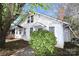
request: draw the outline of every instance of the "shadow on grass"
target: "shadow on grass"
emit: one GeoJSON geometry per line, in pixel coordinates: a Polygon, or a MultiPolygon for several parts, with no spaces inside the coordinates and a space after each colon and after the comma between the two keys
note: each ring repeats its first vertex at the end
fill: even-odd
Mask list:
{"type": "Polygon", "coordinates": [[[1,49],[0,50],[0,56],[7,56],[11,55],[17,51],[23,48],[28,46],[28,42],[27,42],[23,40],[15,40],[17,41],[8,42],[5,44],[5,48],[1,49]]]}

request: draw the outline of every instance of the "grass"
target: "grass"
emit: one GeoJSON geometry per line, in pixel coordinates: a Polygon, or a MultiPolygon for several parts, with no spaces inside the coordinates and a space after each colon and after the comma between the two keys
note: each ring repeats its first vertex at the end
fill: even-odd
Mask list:
{"type": "Polygon", "coordinates": [[[9,56],[16,52],[17,51],[23,48],[28,46],[28,42],[21,40],[15,40],[17,41],[6,42],[5,47],[6,48],[0,49],[0,56],[9,56]]]}

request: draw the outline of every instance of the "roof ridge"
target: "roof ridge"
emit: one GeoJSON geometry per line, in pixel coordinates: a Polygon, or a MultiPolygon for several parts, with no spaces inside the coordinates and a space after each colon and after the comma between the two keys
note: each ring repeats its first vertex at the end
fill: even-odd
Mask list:
{"type": "Polygon", "coordinates": [[[62,23],[68,24],[70,23],[63,21],[62,21],[58,18],[52,17],[48,15],[43,14],[38,12],[35,13],[40,14],[49,18],[54,19],[56,20],[54,21],[64,22],[62,23]]]}

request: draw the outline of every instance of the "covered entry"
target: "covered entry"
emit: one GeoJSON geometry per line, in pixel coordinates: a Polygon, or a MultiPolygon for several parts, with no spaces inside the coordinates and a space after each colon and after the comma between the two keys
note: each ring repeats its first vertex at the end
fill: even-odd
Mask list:
{"type": "Polygon", "coordinates": [[[71,41],[71,37],[70,32],[69,25],[65,24],[63,26],[64,31],[63,29],[64,33],[64,41],[66,42],[70,42],[71,41]]]}
{"type": "Polygon", "coordinates": [[[34,23],[32,27],[33,27],[33,31],[37,31],[41,29],[45,30],[46,28],[47,27],[43,24],[39,22],[35,23],[34,23]]]}

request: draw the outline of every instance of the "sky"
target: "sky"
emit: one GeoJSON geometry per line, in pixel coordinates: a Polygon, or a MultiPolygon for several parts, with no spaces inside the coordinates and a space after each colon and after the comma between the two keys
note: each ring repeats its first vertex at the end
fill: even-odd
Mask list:
{"type": "MultiPolygon", "coordinates": [[[[36,8],[35,6],[33,9],[34,11],[40,13],[50,16],[55,17],[57,17],[57,15],[59,8],[63,5],[59,3],[49,3],[50,8],[47,9],[49,10],[45,10],[39,7],[36,8]]],[[[31,6],[30,5],[32,4],[25,4],[22,9],[24,12],[28,12],[30,10],[31,6]]]]}

